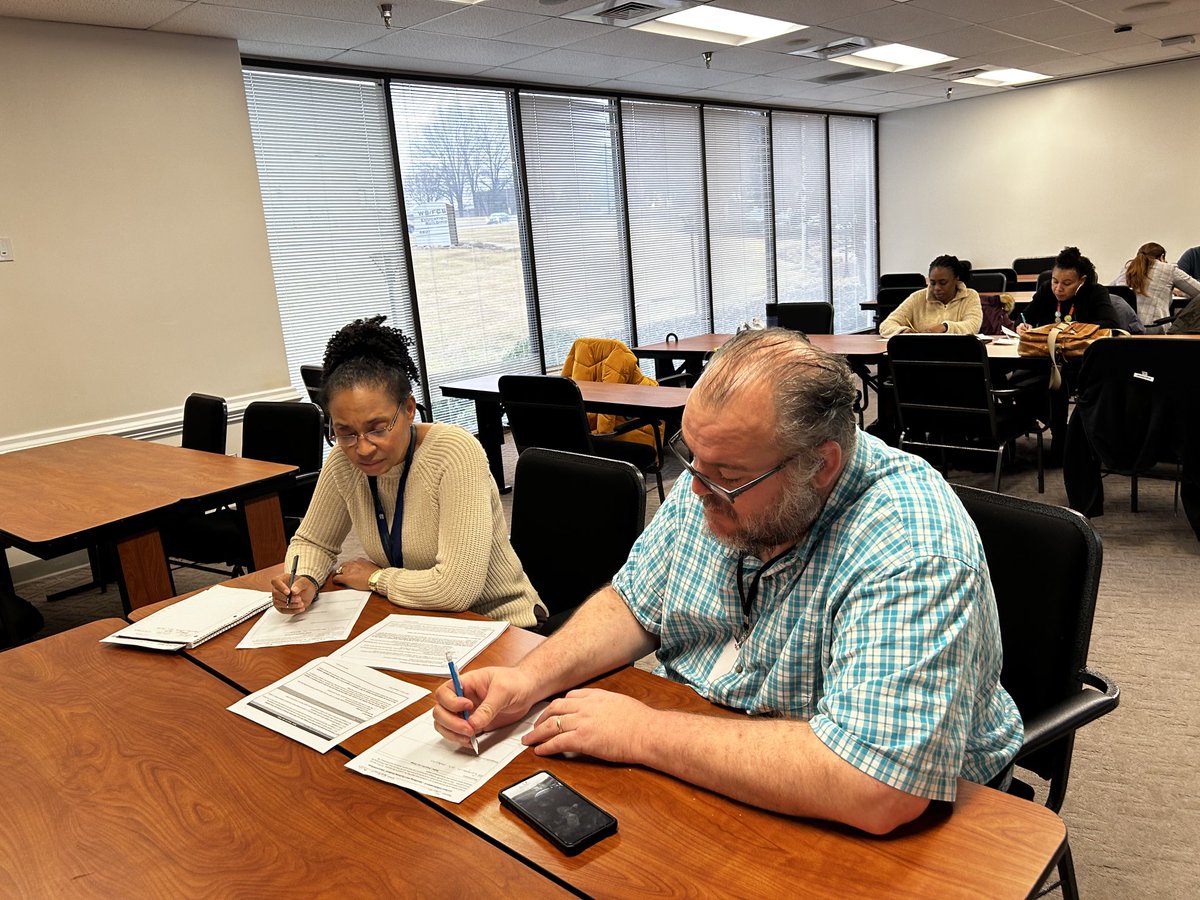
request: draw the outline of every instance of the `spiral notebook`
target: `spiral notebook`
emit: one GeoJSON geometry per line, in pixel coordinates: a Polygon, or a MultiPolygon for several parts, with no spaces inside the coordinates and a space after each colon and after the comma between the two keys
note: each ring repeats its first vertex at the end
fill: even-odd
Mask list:
{"type": "Polygon", "coordinates": [[[230,629],[268,608],[272,602],[271,592],[250,590],[217,585],[171,605],[103,639],[102,642],[169,651],[193,648],[230,629]]]}

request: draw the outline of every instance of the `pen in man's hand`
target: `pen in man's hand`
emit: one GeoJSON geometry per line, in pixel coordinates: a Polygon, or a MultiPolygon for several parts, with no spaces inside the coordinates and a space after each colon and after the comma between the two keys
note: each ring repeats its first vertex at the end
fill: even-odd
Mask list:
{"type": "Polygon", "coordinates": [[[294,557],[289,580],[288,591],[286,598],[285,606],[290,607],[292,598],[292,587],[293,587],[297,572],[299,559],[298,554],[294,557]]]}
{"type": "MultiPolygon", "coordinates": [[[[464,695],[456,666],[451,651],[446,651],[446,658],[456,694],[459,697],[463,697],[464,695]]],[[[479,755],[479,750],[477,737],[472,735],[470,739],[472,748],[477,756],[479,755]]],[[[465,709],[461,713],[463,719],[469,723],[469,714],[465,709]]]]}

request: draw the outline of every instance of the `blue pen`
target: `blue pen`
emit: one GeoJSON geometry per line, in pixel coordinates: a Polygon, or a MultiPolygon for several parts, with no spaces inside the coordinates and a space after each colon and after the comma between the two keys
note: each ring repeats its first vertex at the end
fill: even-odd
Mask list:
{"type": "MultiPolygon", "coordinates": [[[[457,697],[463,697],[464,695],[457,669],[451,651],[446,651],[446,659],[448,664],[449,670],[457,697]]],[[[470,739],[472,748],[478,757],[479,751],[477,737],[473,736],[470,739]]],[[[469,723],[469,713],[464,709],[461,714],[464,720],[469,723]]]]}

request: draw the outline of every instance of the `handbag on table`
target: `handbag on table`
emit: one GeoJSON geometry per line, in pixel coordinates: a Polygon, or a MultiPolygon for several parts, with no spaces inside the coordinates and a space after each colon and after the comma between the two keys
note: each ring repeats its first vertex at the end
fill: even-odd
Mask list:
{"type": "Polygon", "coordinates": [[[1022,357],[1047,357],[1051,360],[1050,390],[1058,390],[1061,385],[1061,360],[1082,356],[1094,341],[1126,333],[1118,329],[1104,328],[1091,323],[1079,322],[1061,322],[1029,329],[1019,335],[1018,355],[1022,357]]]}

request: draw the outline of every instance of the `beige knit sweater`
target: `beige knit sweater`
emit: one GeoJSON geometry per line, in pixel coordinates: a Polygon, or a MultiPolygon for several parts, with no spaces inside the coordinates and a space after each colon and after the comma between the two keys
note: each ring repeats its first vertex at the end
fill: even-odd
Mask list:
{"type": "Polygon", "coordinates": [[[903,301],[879,326],[879,335],[886,337],[910,331],[917,332],[946,323],[951,334],[975,334],[979,332],[982,324],[981,302],[977,292],[960,283],[955,296],[945,305],[933,299],[928,288],[916,291],[903,301]]]}
{"type": "MultiPolygon", "coordinates": [[[[537,624],[533,609],[538,597],[509,542],[505,516],[481,446],[473,436],[458,426],[434,423],[416,448],[405,492],[402,540],[403,568],[386,568],[378,583],[379,591],[395,604],[412,608],[453,612],[469,610],[522,627],[537,624]]],[[[335,446],[322,468],[309,509],[288,549],[286,560],[299,556],[298,572],[323,583],[333,568],[344,540],[352,526],[370,559],[378,566],[388,566],[376,523],[367,477],[335,446]]],[[[396,494],[403,468],[401,464],[378,477],[379,496],[390,527],[395,511],[396,494]]]]}

